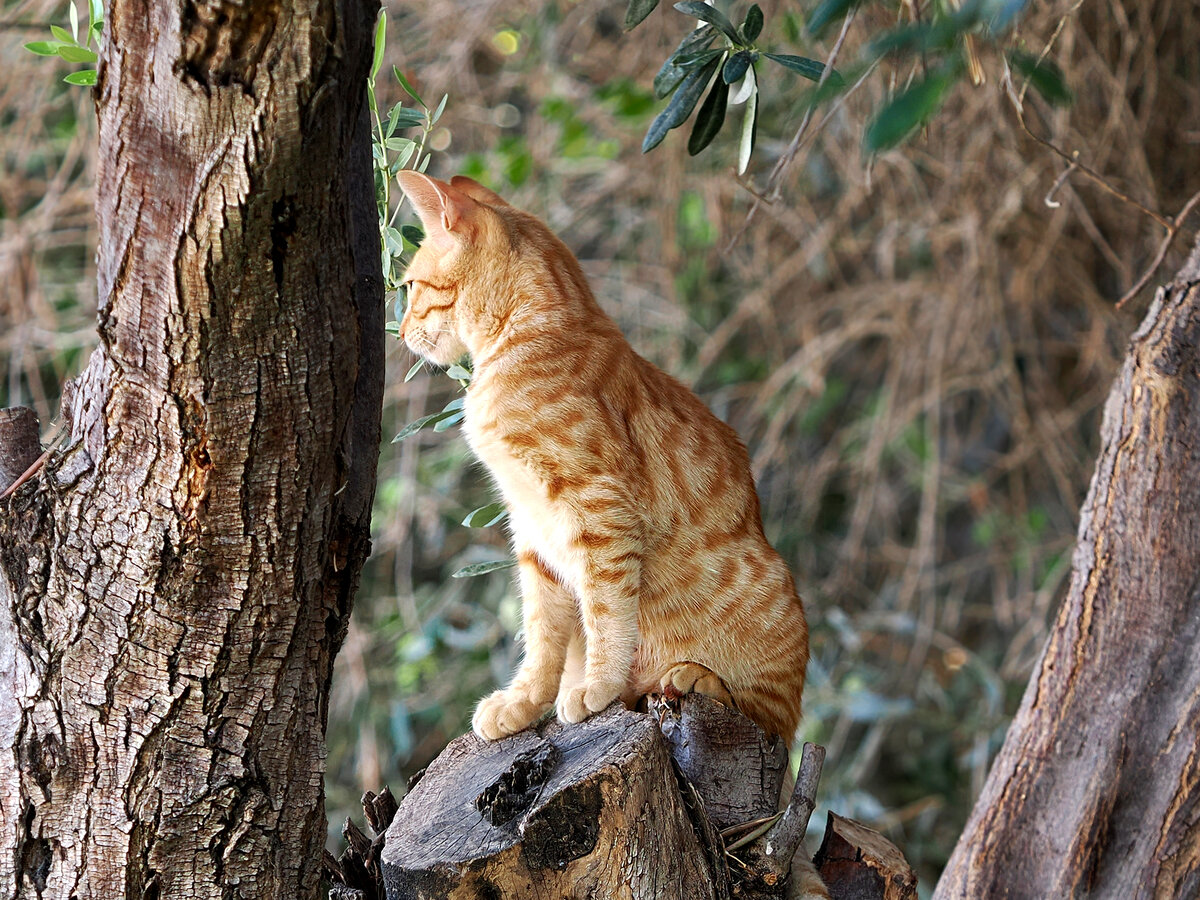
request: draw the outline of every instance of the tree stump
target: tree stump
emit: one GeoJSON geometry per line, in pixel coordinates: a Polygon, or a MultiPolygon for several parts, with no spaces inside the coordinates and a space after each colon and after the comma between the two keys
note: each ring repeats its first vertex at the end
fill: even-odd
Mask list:
{"type": "MultiPolygon", "coordinates": [[[[485,742],[470,734],[453,741],[413,785],[388,828],[380,866],[388,900],[487,898],[561,898],[675,900],[786,897],[788,869],[812,810],[823,750],[808,744],[792,801],[783,815],[775,815],[788,756],[780,740],[769,738],[737,712],[696,694],[675,702],[651,701],[650,716],[615,707],[581,724],[565,726],[555,720],[501,741],[485,742]]],[[[843,831],[859,843],[837,852],[844,863],[833,876],[875,886],[875,894],[839,892],[839,884],[826,878],[834,899],[910,900],[912,893],[884,892],[893,881],[865,879],[859,870],[880,871],[879,860],[899,861],[896,871],[913,878],[899,851],[881,836],[847,819],[838,820],[856,827],[843,831]]]]}
{"type": "Polygon", "coordinates": [[[401,805],[388,833],[382,859],[387,898],[434,898],[610,896],[613,883],[627,884],[629,898],[649,900],[720,898],[727,879],[717,846],[705,847],[680,792],[670,757],[654,719],[616,707],[578,725],[564,726],[556,720],[497,742],[485,742],[471,733],[456,740],[432,763],[401,805]]]}

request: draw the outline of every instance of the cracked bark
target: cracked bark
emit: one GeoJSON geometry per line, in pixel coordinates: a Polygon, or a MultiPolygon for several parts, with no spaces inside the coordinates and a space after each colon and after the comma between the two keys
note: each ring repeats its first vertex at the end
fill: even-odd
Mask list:
{"type": "Polygon", "coordinates": [[[1082,512],[1071,584],[1046,647],[985,787],[939,885],[935,898],[1152,898],[1200,896],[1200,771],[1197,735],[1200,730],[1200,469],[1200,244],[1175,282],[1160,291],[1137,333],[1105,408],[1102,450],[1082,512]]]}
{"type": "Polygon", "coordinates": [[[70,436],[41,473],[0,504],[0,898],[316,897],[325,827],[322,788],[327,687],[369,541],[383,379],[383,310],[365,93],[377,1],[143,4],[112,0],[96,94],[100,131],[98,198],[99,348],[63,400],[70,436]]]}

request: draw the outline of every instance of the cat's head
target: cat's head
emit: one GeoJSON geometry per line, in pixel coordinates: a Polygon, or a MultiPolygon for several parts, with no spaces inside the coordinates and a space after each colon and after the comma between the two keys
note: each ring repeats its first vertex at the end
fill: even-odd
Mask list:
{"type": "Polygon", "coordinates": [[[397,175],[401,187],[419,215],[427,235],[404,274],[409,303],[400,328],[401,337],[415,353],[439,365],[450,365],[467,353],[477,354],[507,314],[507,304],[511,302],[510,274],[513,263],[512,229],[506,219],[520,214],[496,194],[466,176],[456,176],[447,183],[417,172],[403,171],[397,175]]]}

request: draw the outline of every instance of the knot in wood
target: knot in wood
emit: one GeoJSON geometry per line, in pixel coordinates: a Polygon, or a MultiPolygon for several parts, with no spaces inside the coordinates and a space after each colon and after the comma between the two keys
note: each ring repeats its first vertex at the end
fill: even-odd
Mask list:
{"type": "Polygon", "coordinates": [[[516,756],[508,769],[504,772],[475,799],[475,806],[488,822],[495,826],[502,825],[514,818],[533,804],[559,761],[560,753],[557,747],[548,741],[543,741],[539,746],[523,752],[516,756]]]}

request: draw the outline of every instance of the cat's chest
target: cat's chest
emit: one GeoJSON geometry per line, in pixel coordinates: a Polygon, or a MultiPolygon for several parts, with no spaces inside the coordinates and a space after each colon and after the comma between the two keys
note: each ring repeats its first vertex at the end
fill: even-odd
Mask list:
{"type": "Polygon", "coordinates": [[[505,440],[506,434],[515,427],[515,423],[507,422],[493,411],[495,405],[486,393],[468,393],[464,406],[465,419],[464,430],[471,449],[493,476],[510,506],[532,507],[544,503],[543,491],[538,474],[528,459],[517,455],[510,442],[505,440]]]}

